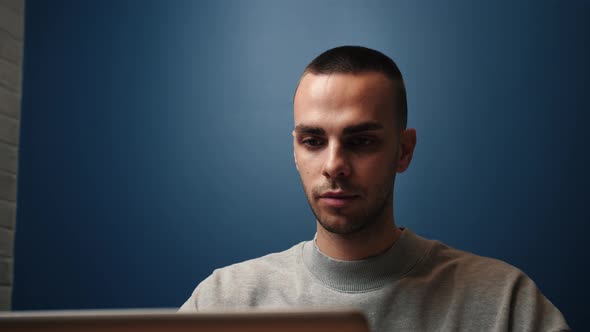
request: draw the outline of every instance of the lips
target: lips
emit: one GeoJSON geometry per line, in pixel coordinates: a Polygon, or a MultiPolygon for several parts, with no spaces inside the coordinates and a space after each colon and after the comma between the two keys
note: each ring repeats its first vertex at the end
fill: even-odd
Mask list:
{"type": "Polygon", "coordinates": [[[334,207],[338,208],[345,207],[353,203],[359,196],[353,193],[343,192],[339,191],[337,192],[331,191],[333,192],[326,192],[320,195],[319,198],[320,203],[329,207],[334,207]]]}

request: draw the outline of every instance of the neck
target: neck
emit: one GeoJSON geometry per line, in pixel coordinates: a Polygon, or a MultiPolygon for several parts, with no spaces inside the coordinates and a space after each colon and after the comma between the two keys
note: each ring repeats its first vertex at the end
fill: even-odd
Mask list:
{"type": "Polygon", "coordinates": [[[360,260],[379,255],[392,247],[401,234],[401,230],[395,226],[393,219],[393,211],[387,218],[383,218],[365,229],[359,231],[352,234],[338,234],[332,233],[323,228],[319,222],[317,224],[317,232],[316,243],[321,252],[334,259],[347,261],[360,260]]]}

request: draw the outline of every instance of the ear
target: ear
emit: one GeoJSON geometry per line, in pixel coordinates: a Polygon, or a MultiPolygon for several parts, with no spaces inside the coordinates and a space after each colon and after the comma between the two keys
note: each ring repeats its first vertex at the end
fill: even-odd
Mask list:
{"type": "Polygon", "coordinates": [[[409,166],[412,160],[413,154],[416,144],[416,129],[410,128],[402,131],[400,138],[398,156],[396,168],[396,173],[403,173],[409,166]]]}

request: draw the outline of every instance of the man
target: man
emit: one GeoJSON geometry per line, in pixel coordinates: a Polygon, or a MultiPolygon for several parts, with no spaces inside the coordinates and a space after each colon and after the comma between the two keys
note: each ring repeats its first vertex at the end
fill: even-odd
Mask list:
{"type": "Polygon", "coordinates": [[[343,46],[326,51],[311,62],[302,75],[294,99],[294,156],[306,196],[317,220],[317,232],[314,241],[304,242],[284,251],[217,270],[198,286],[180,311],[189,311],[246,307],[326,306],[351,306],[364,310],[373,331],[414,330],[418,331],[441,330],[496,331],[500,330],[561,331],[569,329],[561,313],[542,295],[533,282],[519,270],[503,262],[457,250],[438,242],[421,238],[410,230],[395,227],[393,201],[395,175],[409,168],[416,142],[416,130],[406,128],[407,112],[405,87],[400,71],[392,60],[380,52],[363,47],[343,46]]]}

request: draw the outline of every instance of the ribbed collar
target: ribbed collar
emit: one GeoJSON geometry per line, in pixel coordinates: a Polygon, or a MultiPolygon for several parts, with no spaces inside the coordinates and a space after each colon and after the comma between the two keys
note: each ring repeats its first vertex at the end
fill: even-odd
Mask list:
{"type": "Polygon", "coordinates": [[[390,249],[381,255],[364,260],[350,261],[343,261],[330,258],[321,252],[314,241],[306,242],[302,250],[303,262],[310,273],[320,282],[326,286],[344,292],[366,292],[379,288],[403,277],[427,254],[432,242],[414,234],[411,230],[404,228],[400,237],[390,249]]]}

